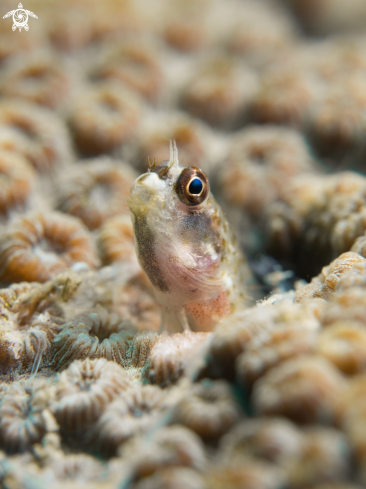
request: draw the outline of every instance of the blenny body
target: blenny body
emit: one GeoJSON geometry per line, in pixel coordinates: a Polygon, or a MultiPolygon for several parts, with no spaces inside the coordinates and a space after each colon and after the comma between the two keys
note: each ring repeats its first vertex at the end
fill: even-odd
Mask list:
{"type": "Polygon", "coordinates": [[[136,252],[141,266],[150,279],[155,295],[163,310],[162,325],[173,331],[190,328],[195,331],[209,331],[223,318],[249,303],[248,283],[252,280],[250,271],[233,233],[221,209],[211,194],[208,178],[198,167],[182,167],[179,163],[176,144],[170,143],[170,160],[157,166],[155,162],[151,164],[148,172],[140,176],[133,184],[128,201],[131,212],[134,229],[136,252]]]}

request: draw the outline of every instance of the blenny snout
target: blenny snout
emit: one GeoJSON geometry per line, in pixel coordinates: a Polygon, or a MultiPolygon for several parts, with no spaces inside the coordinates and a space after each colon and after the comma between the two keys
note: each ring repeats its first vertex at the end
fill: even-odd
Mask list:
{"type": "Polygon", "coordinates": [[[136,211],[141,205],[145,205],[149,204],[158,199],[161,198],[161,193],[164,189],[164,184],[155,173],[145,173],[136,179],[130,191],[130,195],[127,202],[132,212],[136,211]]]}

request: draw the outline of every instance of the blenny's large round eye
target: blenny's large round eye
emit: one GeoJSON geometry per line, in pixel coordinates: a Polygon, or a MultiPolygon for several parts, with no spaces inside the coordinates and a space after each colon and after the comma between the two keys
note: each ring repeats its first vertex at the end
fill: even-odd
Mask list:
{"type": "Polygon", "coordinates": [[[206,175],[198,168],[192,167],[188,167],[183,169],[175,185],[176,191],[179,198],[184,204],[191,206],[200,205],[206,198],[209,191],[209,183],[206,175]]]}

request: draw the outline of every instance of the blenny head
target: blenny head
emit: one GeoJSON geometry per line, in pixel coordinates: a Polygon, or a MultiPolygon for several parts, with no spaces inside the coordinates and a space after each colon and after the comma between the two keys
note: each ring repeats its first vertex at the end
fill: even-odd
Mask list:
{"type": "Polygon", "coordinates": [[[203,171],[195,167],[189,167],[185,168],[180,165],[176,143],[171,141],[170,144],[170,157],[169,161],[165,161],[158,165],[153,161],[149,160],[150,166],[148,172],[143,174],[136,179],[130,191],[130,196],[127,201],[131,211],[136,216],[147,216],[150,212],[154,213],[156,218],[160,217],[166,219],[175,215],[178,210],[192,213],[200,210],[205,203],[209,194],[209,183],[207,177],[203,171]]]}

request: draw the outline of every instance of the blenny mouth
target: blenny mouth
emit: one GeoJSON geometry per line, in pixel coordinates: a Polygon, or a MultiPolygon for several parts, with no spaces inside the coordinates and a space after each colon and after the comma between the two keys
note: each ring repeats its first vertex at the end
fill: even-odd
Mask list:
{"type": "Polygon", "coordinates": [[[152,173],[145,173],[136,179],[130,191],[130,195],[127,200],[127,204],[132,212],[143,206],[149,205],[157,201],[157,199],[161,197],[165,188],[164,182],[162,182],[156,174],[152,173]]]}

